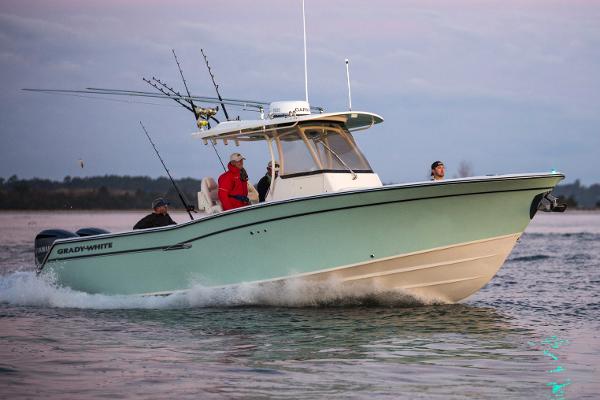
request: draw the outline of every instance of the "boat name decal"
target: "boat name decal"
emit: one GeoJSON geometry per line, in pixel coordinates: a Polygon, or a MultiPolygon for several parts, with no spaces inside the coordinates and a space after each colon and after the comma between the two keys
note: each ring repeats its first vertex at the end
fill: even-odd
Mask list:
{"type": "Polygon", "coordinates": [[[108,242],[102,243],[92,245],[88,245],[65,248],[58,249],[57,253],[60,255],[65,254],[75,253],[79,253],[88,251],[92,251],[108,249],[112,248],[112,242],[108,242]]]}

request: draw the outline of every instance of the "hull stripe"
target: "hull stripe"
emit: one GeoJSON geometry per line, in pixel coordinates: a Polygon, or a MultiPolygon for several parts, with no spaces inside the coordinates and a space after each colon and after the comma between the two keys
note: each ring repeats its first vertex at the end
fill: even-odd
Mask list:
{"type": "Polygon", "coordinates": [[[433,282],[431,282],[424,284],[411,285],[401,286],[400,289],[410,289],[426,287],[436,286],[455,283],[473,280],[483,278],[483,276],[473,276],[471,277],[462,278],[433,282]]]}
{"type": "Polygon", "coordinates": [[[492,258],[497,256],[500,254],[492,254],[478,257],[474,257],[456,260],[421,265],[413,267],[401,268],[386,271],[367,274],[362,275],[343,279],[343,281],[351,281],[360,280],[383,276],[397,274],[395,273],[405,272],[416,271],[443,266],[446,266],[458,264],[466,262],[480,260],[488,258],[492,258]]]}

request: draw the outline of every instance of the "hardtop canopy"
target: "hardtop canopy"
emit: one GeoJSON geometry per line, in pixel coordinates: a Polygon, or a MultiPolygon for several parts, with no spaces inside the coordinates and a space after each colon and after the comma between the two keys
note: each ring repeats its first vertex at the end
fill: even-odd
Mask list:
{"type": "Polygon", "coordinates": [[[383,118],[377,114],[366,112],[354,111],[347,111],[345,112],[325,113],[313,114],[302,116],[282,117],[260,120],[237,120],[222,122],[207,131],[196,132],[191,136],[207,141],[224,140],[229,139],[237,141],[254,141],[263,140],[273,137],[277,129],[294,126],[306,122],[334,122],[343,123],[350,132],[367,129],[376,124],[383,122],[383,118]]]}

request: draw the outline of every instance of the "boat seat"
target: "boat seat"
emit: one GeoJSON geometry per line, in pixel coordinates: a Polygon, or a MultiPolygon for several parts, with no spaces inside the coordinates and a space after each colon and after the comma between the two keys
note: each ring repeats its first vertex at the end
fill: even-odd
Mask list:
{"type": "Polygon", "coordinates": [[[251,204],[255,204],[259,202],[259,196],[258,192],[252,184],[248,180],[247,184],[248,188],[248,197],[251,203],[251,204]]]}
{"type": "Polygon", "coordinates": [[[218,185],[212,177],[204,177],[201,182],[201,190],[198,194],[198,208],[201,212],[203,210],[209,214],[221,212],[222,208],[220,202],[218,198],[218,185]]]}

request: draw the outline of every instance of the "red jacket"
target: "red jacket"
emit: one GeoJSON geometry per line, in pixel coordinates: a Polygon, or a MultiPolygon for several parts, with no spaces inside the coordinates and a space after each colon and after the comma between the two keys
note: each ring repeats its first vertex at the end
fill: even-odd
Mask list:
{"type": "Polygon", "coordinates": [[[235,198],[231,196],[242,196],[247,198],[248,194],[248,189],[247,182],[242,180],[240,176],[240,170],[229,162],[228,167],[228,171],[222,174],[218,179],[218,196],[222,206],[223,211],[224,211],[241,207],[248,205],[249,203],[235,198]]]}

